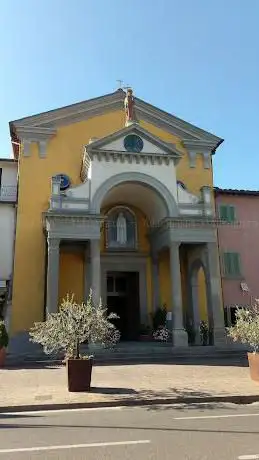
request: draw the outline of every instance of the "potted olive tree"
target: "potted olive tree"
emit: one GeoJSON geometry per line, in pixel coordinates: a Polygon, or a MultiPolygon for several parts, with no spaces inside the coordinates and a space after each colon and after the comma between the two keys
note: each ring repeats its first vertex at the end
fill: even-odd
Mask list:
{"type": "Polygon", "coordinates": [[[119,332],[110,320],[119,317],[112,313],[107,316],[107,309],[103,307],[101,301],[97,307],[92,302],[91,292],[86,303],[79,304],[73,301],[73,296],[64,299],[57,313],[48,314],[45,322],[36,322],[30,331],[31,341],[41,344],[46,354],[57,354],[62,351],[65,355],[68,380],[68,391],[73,392],[90,391],[93,359],[93,355],[82,356],[80,352],[80,345],[85,342],[90,343],[109,344],[113,345],[115,341],[119,340],[120,336],[119,332]]]}
{"type": "Polygon", "coordinates": [[[256,299],[253,305],[247,308],[241,308],[237,307],[236,314],[236,324],[227,329],[228,334],[234,342],[239,342],[248,345],[250,350],[247,354],[248,355],[248,359],[250,371],[250,375],[252,380],[259,381],[259,299],[256,299]]]}
{"type": "Polygon", "coordinates": [[[6,349],[8,345],[9,341],[9,338],[4,321],[2,320],[0,320],[0,367],[3,367],[5,363],[6,355],[6,349]]]}

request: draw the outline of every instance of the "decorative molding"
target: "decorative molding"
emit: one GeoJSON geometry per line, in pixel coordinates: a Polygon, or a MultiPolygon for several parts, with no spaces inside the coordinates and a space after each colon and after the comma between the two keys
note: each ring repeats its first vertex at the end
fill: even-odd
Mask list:
{"type": "Polygon", "coordinates": [[[190,168],[195,168],[196,166],[196,152],[192,151],[190,151],[188,152],[189,158],[189,164],[190,168]]]}
{"type": "MultiPolygon", "coordinates": [[[[139,124],[133,123],[131,125],[102,138],[90,143],[86,146],[86,150],[90,153],[104,147],[108,144],[121,138],[133,134],[139,136],[145,140],[151,143],[165,152],[164,154],[167,154],[179,160],[182,156],[182,155],[173,144],[166,143],[156,136],[153,135],[148,131],[139,125],[139,124]]],[[[141,152],[143,153],[138,153],[138,155],[145,154],[145,152],[141,152]]],[[[130,152],[123,151],[123,153],[132,153],[130,152]]]]}
{"type": "Polygon", "coordinates": [[[43,128],[39,127],[31,126],[33,127],[20,126],[16,131],[17,136],[19,137],[23,145],[23,154],[25,157],[29,157],[31,153],[31,143],[38,143],[38,149],[40,158],[45,158],[47,151],[47,144],[50,139],[56,134],[56,129],[43,128]]]}
{"type": "Polygon", "coordinates": [[[113,151],[97,150],[90,153],[92,160],[104,161],[108,162],[112,161],[114,162],[127,163],[131,164],[134,163],[141,164],[139,163],[147,164],[160,165],[164,164],[168,165],[171,163],[177,164],[179,160],[174,155],[151,153],[152,154],[140,153],[135,153],[120,151],[113,151]]]}
{"type": "MultiPolygon", "coordinates": [[[[123,90],[119,90],[113,93],[58,109],[17,120],[10,122],[10,128],[11,134],[16,133],[19,138],[18,131],[20,127],[32,129],[42,128],[49,129],[88,119],[98,115],[117,110],[123,110],[123,105],[125,94],[123,90]]],[[[216,150],[219,144],[223,142],[222,139],[168,113],[155,107],[152,105],[138,98],[135,98],[135,106],[138,119],[149,122],[168,131],[184,140],[185,144],[189,141],[196,142],[201,142],[207,146],[211,145],[211,150],[216,150]]]]}
{"type": "Polygon", "coordinates": [[[38,142],[38,144],[39,154],[40,158],[46,158],[47,150],[47,140],[42,140],[38,142]]]}
{"type": "Polygon", "coordinates": [[[210,169],[211,167],[211,153],[209,152],[204,152],[202,153],[203,157],[203,164],[205,169],[210,169]]]}
{"type": "Polygon", "coordinates": [[[101,204],[105,196],[111,188],[122,183],[131,182],[138,182],[156,191],[156,192],[164,202],[167,209],[167,215],[171,217],[176,216],[179,214],[177,205],[174,198],[166,186],[159,181],[155,178],[147,174],[136,172],[126,172],[118,174],[111,177],[101,184],[95,193],[92,199],[91,204],[92,211],[98,214],[100,211],[101,204]]]}

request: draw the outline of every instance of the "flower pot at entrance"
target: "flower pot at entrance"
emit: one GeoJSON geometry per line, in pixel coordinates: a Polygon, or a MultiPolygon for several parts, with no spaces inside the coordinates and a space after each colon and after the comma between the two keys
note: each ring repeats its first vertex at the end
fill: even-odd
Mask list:
{"type": "Polygon", "coordinates": [[[91,387],[91,383],[92,367],[93,362],[92,357],[88,359],[68,359],[67,362],[68,389],[69,392],[89,392],[91,387]]]}
{"type": "Polygon", "coordinates": [[[5,347],[1,347],[3,348],[0,348],[0,367],[4,367],[6,358],[6,351],[5,347]]]}
{"type": "Polygon", "coordinates": [[[259,353],[251,353],[247,352],[249,364],[250,372],[251,380],[259,382],[259,353]]]}

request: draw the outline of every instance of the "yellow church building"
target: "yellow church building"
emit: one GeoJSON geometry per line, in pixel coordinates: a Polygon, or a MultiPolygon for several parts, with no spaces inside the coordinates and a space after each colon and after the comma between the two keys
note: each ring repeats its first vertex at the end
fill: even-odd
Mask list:
{"type": "Polygon", "coordinates": [[[171,326],[174,346],[188,346],[188,330],[198,331],[201,320],[208,320],[215,345],[225,344],[225,337],[213,186],[212,156],[223,140],[164,111],[134,96],[131,90],[119,89],[111,94],[10,122],[10,132],[19,166],[18,181],[18,195],[11,316],[11,332],[12,336],[29,330],[35,321],[42,321],[48,312],[56,312],[62,299],[69,293],[74,293],[76,300],[80,302],[86,299],[91,288],[95,303],[101,298],[110,311],[114,311],[120,316],[119,325],[123,340],[138,340],[140,328],[151,323],[152,313],[160,306],[166,305],[168,322],[171,326]]]}

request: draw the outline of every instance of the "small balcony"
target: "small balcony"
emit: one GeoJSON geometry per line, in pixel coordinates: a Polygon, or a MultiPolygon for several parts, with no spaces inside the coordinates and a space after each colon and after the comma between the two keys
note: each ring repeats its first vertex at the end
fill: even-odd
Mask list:
{"type": "Polygon", "coordinates": [[[0,202],[8,202],[12,203],[17,201],[17,188],[16,184],[15,186],[2,185],[0,188],[0,202]]]}

